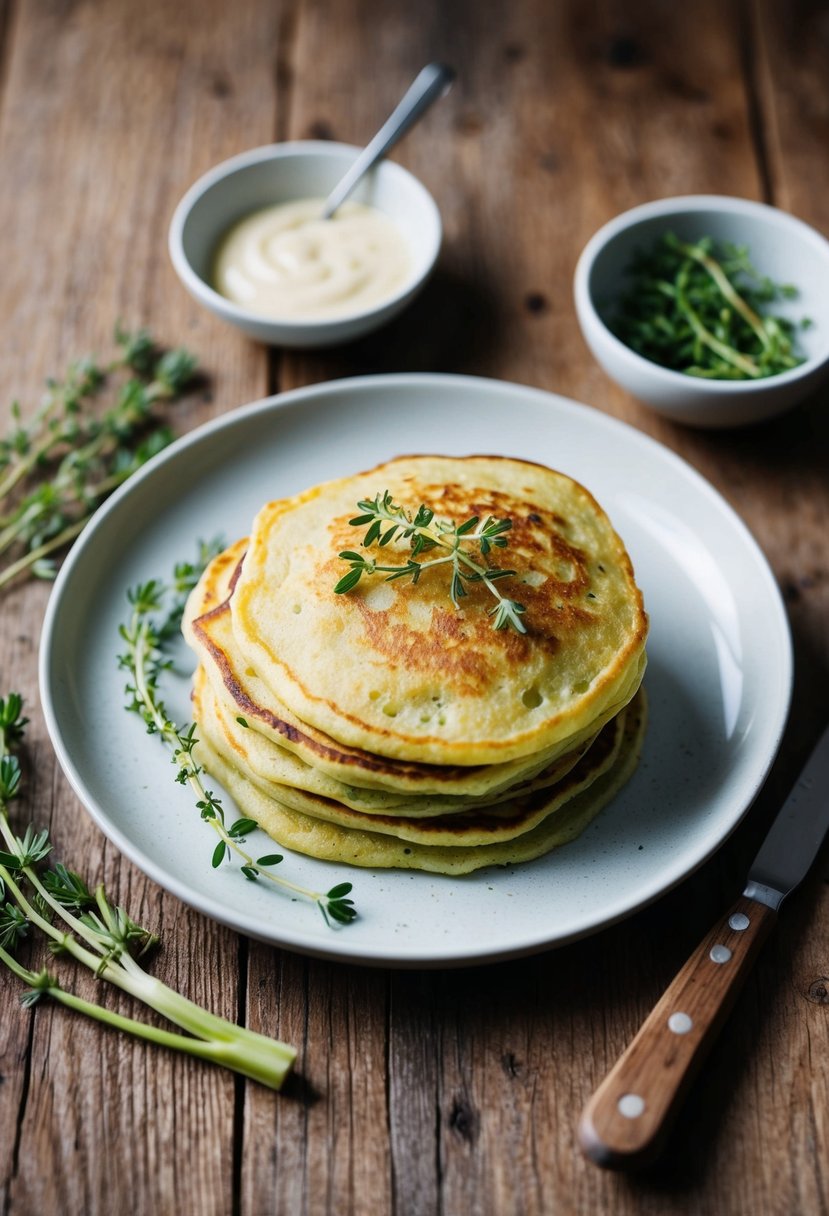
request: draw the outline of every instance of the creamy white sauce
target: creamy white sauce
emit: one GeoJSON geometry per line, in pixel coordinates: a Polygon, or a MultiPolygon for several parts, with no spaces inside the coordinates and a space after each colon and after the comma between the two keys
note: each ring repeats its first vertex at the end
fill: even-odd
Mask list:
{"type": "Polygon", "coordinates": [[[411,266],[410,253],[401,230],[388,217],[373,207],[346,201],[329,221],[320,219],[324,199],[306,199],[265,207],[236,223],[221,240],[214,260],[213,285],[222,295],[249,310],[274,319],[317,319],[359,312],[395,295],[409,277],[411,266]]]}

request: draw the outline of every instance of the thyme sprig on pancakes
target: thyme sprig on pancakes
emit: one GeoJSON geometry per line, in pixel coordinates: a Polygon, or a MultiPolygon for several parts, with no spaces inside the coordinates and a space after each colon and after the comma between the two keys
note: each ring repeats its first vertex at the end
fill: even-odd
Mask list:
{"type": "Polygon", "coordinates": [[[283,856],[274,851],[255,858],[244,846],[244,839],[259,826],[251,818],[241,817],[227,823],[222,799],[206,787],[203,780],[204,770],[196,758],[198,739],[194,722],[179,727],[167,712],[159,690],[159,678],[173,665],[168,650],[172,639],[178,635],[185,601],[209,560],[221,550],[221,542],[210,545],[202,545],[197,563],[177,563],[170,585],[154,579],[130,589],[127,594],[131,609],[130,619],[118,630],[127,649],[118,657],[119,667],[129,673],[127,709],[138,714],[144,720],[148,733],[157,735],[171,748],[177,783],[189,786],[195,795],[197,809],[219,838],[212,855],[212,864],[215,869],[234,855],[241,863],[241,872],[248,881],[256,882],[260,877],[317,905],[326,923],[348,924],[356,918],[357,913],[350,896],[352,883],[339,883],[325,893],[309,890],[273,873],[272,868],[282,862],[283,856]]]}
{"type": "Polygon", "coordinates": [[[0,555],[9,555],[0,573],[1,588],[26,571],[47,580],[55,575],[54,555],[78,536],[104,498],[173,440],[173,433],[155,414],[156,403],[172,401],[181,395],[194,379],[196,360],[182,348],[161,352],[146,329],[130,332],[116,328],[117,355],[107,365],[89,357],[72,362],[62,380],[49,380],[43,403],[30,421],[24,421],[18,402],[11,406],[12,429],[0,441],[0,555]]]}
{"type": "Polygon", "coordinates": [[[382,549],[397,537],[410,542],[412,555],[404,565],[381,565],[374,559],[350,550],[342,551],[338,556],[349,563],[351,569],[335,584],[334,593],[343,594],[352,590],[364,575],[385,574],[387,582],[409,577],[415,585],[425,569],[445,565],[451,566],[450,596],[456,609],[460,608],[460,600],[468,595],[466,583],[482,583],[497,600],[490,612],[495,630],[510,628],[520,633],[527,632],[521,616],[525,611],[524,605],[501,594],[494,584],[498,580],[515,575],[515,571],[481,563],[475,560],[465,546],[477,547],[481,556],[486,559],[493,548],[504,549],[508,542],[505,534],[512,528],[512,520],[473,516],[457,526],[453,522],[437,519],[431,509],[421,504],[413,516],[402,506],[395,503],[391,493],[384,491],[373,499],[358,501],[359,515],[348,522],[355,527],[369,526],[362,543],[367,548],[375,544],[382,549]],[[437,550],[444,551],[441,556],[421,561],[422,555],[437,550]]]}
{"type": "Polygon", "coordinates": [[[759,274],[748,258],[748,248],[703,237],[692,243],[667,231],[651,248],[638,251],[629,268],[630,288],[619,302],[611,326],[616,336],[637,353],[667,368],[701,378],[743,380],[764,378],[789,370],[805,361],[795,350],[796,326],[787,318],[769,314],[768,305],[797,296],[795,287],[779,285],[759,274]]]}
{"type": "Polygon", "coordinates": [[[22,741],[25,724],[20,695],[13,693],[0,700],[0,834],[4,848],[0,850],[0,961],[28,987],[19,1000],[29,1009],[46,997],[108,1025],[157,1044],[227,1067],[274,1089],[280,1089],[297,1055],[292,1047],[215,1016],[147,973],[137,960],[159,942],[155,935],[135,923],[124,909],[111,903],[102,884],[91,890],[84,879],[59,862],[47,870],[43,866],[53,847],[47,831],[36,832],[31,824],[20,837],[10,823],[9,804],[21,794],[21,765],[15,750],[22,741]],[[188,1032],[185,1036],[120,1014],[66,990],[50,969],[34,970],[17,959],[17,949],[36,930],[43,934],[53,955],[69,958],[89,969],[97,977],[125,991],[188,1032]]]}

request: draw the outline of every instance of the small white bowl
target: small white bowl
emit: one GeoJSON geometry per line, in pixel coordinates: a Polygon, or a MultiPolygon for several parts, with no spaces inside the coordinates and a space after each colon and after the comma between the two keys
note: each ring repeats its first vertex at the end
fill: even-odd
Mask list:
{"type": "Polygon", "coordinates": [[[809,225],[771,206],[738,198],[705,195],[668,198],[633,208],[604,225],[589,241],[578,262],[574,284],[576,311],[586,342],[606,373],[632,394],[666,417],[688,424],[709,427],[729,427],[758,422],[783,412],[813,391],[829,370],[829,242],[809,225]],[[807,359],[800,366],[763,380],[739,381],[701,379],[667,369],[634,352],[612,333],[603,317],[627,288],[625,272],[635,251],[653,245],[667,230],[688,241],[706,236],[748,247],[749,258],[758,270],[779,284],[791,284],[799,290],[796,299],[775,302],[771,311],[795,321],[810,318],[812,327],[798,331],[798,346],[807,359]]]}
{"type": "Polygon", "coordinates": [[[169,251],[176,273],[192,296],[215,314],[259,341],[280,346],[315,347],[339,344],[365,335],[396,316],[424,285],[436,262],[443,236],[439,210],[425,187],[406,168],[385,159],[369,172],[350,197],[375,207],[396,223],[408,245],[412,263],[409,278],[395,294],[367,309],[320,320],[270,319],[226,299],[209,284],[210,268],[218,241],[237,220],[267,205],[304,198],[326,196],[354,161],[360,149],[349,145],[325,141],[304,141],[262,146],[236,156],[211,169],[190,188],[175,210],[169,232],[169,251]]]}

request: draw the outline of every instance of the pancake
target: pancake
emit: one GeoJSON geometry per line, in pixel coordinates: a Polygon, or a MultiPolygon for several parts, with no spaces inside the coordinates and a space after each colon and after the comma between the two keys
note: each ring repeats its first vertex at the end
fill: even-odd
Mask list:
{"type": "Polygon", "coordinates": [[[348,828],[384,833],[408,841],[431,845],[471,847],[512,839],[527,832],[574,797],[585,790],[614,764],[622,744],[627,708],[601,731],[594,745],[575,761],[548,787],[534,793],[521,792],[502,804],[485,805],[450,814],[417,817],[409,814],[406,808],[384,814],[367,814],[332,800],[264,780],[253,770],[244,744],[231,739],[212,712],[209,689],[204,689],[204,696],[194,696],[194,716],[203,738],[226,763],[242,771],[260,792],[292,810],[348,828]]]}
{"type": "Polygon", "coordinates": [[[254,522],[250,538],[239,540],[211,562],[187,601],[182,631],[199,658],[193,696],[197,760],[282,847],[344,864],[455,874],[532,859],[575,837],[628,779],[636,763],[644,729],[647,618],[624,546],[590,493],[566,476],[525,462],[493,457],[411,457],[265,505],[254,522]],[[348,522],[386,494],[413,513],[424,503],[445,526],[432,548],[414,551],[401,534],[383,536],[382,556],[370,547],[360,551],[395,570],[418,557],[417,576],[390,582],[368,575],[341,595],[333,589],[349,567],[338,554],[359,548],[366,530],[348,522]],[[523,631],[493,628],[494,582],[468,581],[462,597],[452,583],[441,539],[474,514],[466,536],[490,519],[511,521],[506,548],[464,550],[476,561],[510,567],[497,584],[503,595],[524,605],[523,631]]]}
{"type": "Polygon", "coordinates": [[[397,760],[346,746],[302,721],[274,696],[239,650],[232,626],[231,603],[248,542],[242,538],[212,561],[189,598],[182,621],[185,638],[200,658],[213,691],[234,719],[238,716],[279,748],[271,763],[281,765],[282,776],[272,773],[273,779],[335,797],[368,811],[373,804],[382,810],[414,795],[452,798],[493,798],[510,790],[517,783],[533,779],[563,755],[584,746],[622,706],[640,683],[646,657],[642,654],[620,698],[584,730],[538,754],[516,761],[477,766],[444,766],[397,760]],[[347,797],[322,787],[327,777],[348,789],[347,797]],[[360,793],[364,790],[388,794],[387,800],[360,793]]]}
{"type": "MultiPolygon", "coordinates": [[[[434,766],[489,767],[554,753],[614,714],[634,694],[642,673],[647,620],[627,553],[606,516],[587,490],[565,475],[526,462],[502,458],[413,456],[392,461],[367,473],[324,484],[294,498],[267,504],[255,520],[246,556],[230,602],[232,632],[238,650],[272,696],[302,722],[349,748],[394,760],[434,766]],[[458,610],[449,597],[447,567],[426,568],[417,582],[366,577],[348,594],[336,595],[333,587],[348,568],[337,554],[358,547],[365,530],[349,526],[360,502],[386,491],[413,513],[425,503],[438,519],[459,523],[472,516],[512,520],[508,547],[496,554],[515,574],[498,582],[500,593],[525,605],[525,633],[494,629],[489,612],[495,602],[482,582],[470,584],[458,610]]],[[[382,549],[383,564],[399,566],[411,557],[411,546],[399,535],[382,549]]]]}
{"type": "Polygon", "coordinates": [[[361,818],[416,819],[450,817],[457,823],[469,812],[477,808],[493,808],[508,800],[512,803],[538,791],[546,791],[559,784],[595,745],[596,757],[607,752],[613,724],[619,721],[621,714],[594,738],[555,761],[536,777],[519,783],[493,800],[485,795],[475,799],[412,795],[402,799],[376,791],[354,790],[331,780],[317,780],[318,774],[309,767],[301,782],[286,782],[278,748],[249,727],[242,727],[219,702],[200,669],[194,678],[193,715],[203,734],[226,760],[244,770],[260,789],[291,807],[335,821],[357,826],[361,818]],[[338,814],[342,810],[354,811],[357,817],[338,814]]]}
{"type": "Polygon", "coordinates": [[[625,714],[623,737],[615,761],[582,792],[576,794],[533,827],[512,839],[477,843],[475,847],[418,843],[380,832],[347,827],[296,811],[267,796],[246,774],[219,755],[203,737],[196,747],[198,762],[219,780],[244,814],[254,819],[282,848],[291,849],[316,858],[375,869],[388,868],[425,871],[448,875],[463,875],[488,866],[507,866],[529,861],[567,843],[580,834],[627,781],[636,767],[644,732],[646,713],[644,695],[640,693],[625,714]]]}

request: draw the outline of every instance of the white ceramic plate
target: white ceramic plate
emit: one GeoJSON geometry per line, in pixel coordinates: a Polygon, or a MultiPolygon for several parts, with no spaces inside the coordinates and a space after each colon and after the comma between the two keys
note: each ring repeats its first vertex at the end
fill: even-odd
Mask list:
{"type": "MultiPolygon", "coordinates": [[[[76,543],[54,589],[44,628],[41,655],[41,694],[48,727],[65,773],[99,827],[150,877],[202,912],[254,937],[317,956],[400,966],[442,966],[519,956],[576,938],[618,920],[665,892],[706,859],[732,831],[754,798],[777,750],[790,702],[792,660],[787,618],[768,565],[745,527],[711,486],[675,455],[640,433],[590,408],[543,392],[496,381],[436,375],[392,375],[351,379],[287,393],[237,411],[180,440],[113,496],[76,543]],[[495,453],[538,460],[581,480],[604,506],[629,549],[651,618],[647,677],[651,717],[642,761],[634,779],[577,841],[533,863],[453,879],[406,872],[353,870],[288,853],[280,870],[305,886],[323,890],[344,879],[352,879],[360,920],[343,929],[327,929],[316,907],[288,899],[268,884],[247,882],[232,865],[210,868],[215,835],[200,819],[189,791],[175,783],[169,754],[124,707],[124,674],[117,669],[118,623],[127,618],[126,588],[152,577],[168,577],[176,561],[194,556],[197,540],[222,535],[229,541],[245,534],[262,503],[408,452],[495,453]]],[[[189,679],[172,676],[162,692],[177,721],[189,719],[189,679]]]]}

